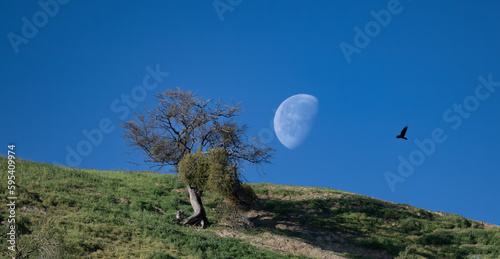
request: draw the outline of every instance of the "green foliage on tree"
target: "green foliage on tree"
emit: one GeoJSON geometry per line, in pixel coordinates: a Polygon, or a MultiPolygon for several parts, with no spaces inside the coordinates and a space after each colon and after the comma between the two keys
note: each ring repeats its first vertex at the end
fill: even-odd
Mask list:
{"type": "Polygon", "coordinates": [[[141,150],[145,156],[143,162],[156,164],[160,168],[167,166],[172,166],[172,171],[180,173],[189,194],[189,200],[193,208],[194,213],[180,223],[184,225],[199,225],[206,228],[209,224],[201,198],[204,190],[223,195],[233,205],[243,208],[249,208],[255,199],[255,195],[251,188],[241,183],[241,172],[247,163],[258,167],[268,162],[272,157],[274,149],[261,141],[259,137],[249,139],[245,133],[248,127],[244,124],[239,123],[234,119],[242,113],[242,108],[237,104],[226,104],[221,101],[205,100],[190,91],[184,91],[178,88],[165,91],[156,95],[158,101],[157,105],[142,112],[137,110],[133,120],[121,122],[125,130],[124,137],[129,140],[128,144],[136,149],[141,150]]]}
{"type": "Polygon", "coordinates": [[[196,153],[186,154],[180,162],[178,168],[179,175],[182,181],[190,185],[195,186],[201,191],[206,191],[218,194],[224,197],[233,205],[246,209],[250,208],[256,198],[254,191],[250,186],[242,183],[239,178],[237,167],[231,165],[227,151],[219,147],[206,152],[199,150],[196,153]]]}

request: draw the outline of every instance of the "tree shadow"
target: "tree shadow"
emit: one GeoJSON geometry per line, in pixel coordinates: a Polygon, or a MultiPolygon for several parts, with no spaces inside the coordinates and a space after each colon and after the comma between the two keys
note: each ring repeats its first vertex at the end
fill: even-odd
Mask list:
{"type": "Polygon", "coordinates": [[[393,256],[380,249],[371,249],[360,246],[357,239],[366,237],[366,233],[360,230],[360,227],[354,224],[348,224],[344,218],[337,216],[347,210],[357,210],[344,207],[338,204],[338,199],[285,200],[275,199],[259,199],[256,204],[253,211],[247,213],[248,218],[255,226],[257,230],[269,231],[274,234],[296,238],[315,247],[337,253],[370,258],[393,258],[393,256]]]}

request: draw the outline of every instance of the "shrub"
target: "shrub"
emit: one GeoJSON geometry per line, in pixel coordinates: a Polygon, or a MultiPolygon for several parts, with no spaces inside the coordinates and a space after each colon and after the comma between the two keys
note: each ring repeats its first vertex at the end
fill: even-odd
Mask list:
{"type": "Polygon", "coordinates": [[[430,233],[425,235],[420,238],[420,243],[427,245],[449,245],[453,243],[454,241],[454,236],[448,231],[435,231],[437,232],[430,233]]]}
{"type": "Polygon", "coordinates": [[[420,220],[413,218],[406,218],[401,220],[400,219],[399,226],[400,230],[405,233],[411,233],[419,231],[422,229],[423,225],[420,220]]]}
{"type": "Polygon", "coordinates": [[[397,255],[405,248],[399,240],[395,240],[384,237],[370,237],[364,239],[360,242],[363,246],[374,249],[378,249],[385,250],[389,253],[393,255],[397,255]]]}

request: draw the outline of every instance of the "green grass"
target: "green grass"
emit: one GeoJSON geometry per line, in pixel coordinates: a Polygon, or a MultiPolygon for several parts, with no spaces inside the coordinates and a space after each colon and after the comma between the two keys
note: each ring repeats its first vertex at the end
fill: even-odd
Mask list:
{"type": "MultiPolygon", "coordinates": [[[[281,199],[269,199],[261,200],[256,209],[268,213],[273,213],[276,220],[289,220],[306,228],[319,230],[318,235],[326,230],[341,236],[350,243],[360,247],[382,250],[393,256],[397,256],[401,254],[423,256],[429,258],[463,258],[469,255],[484,255],[488,258],[500,258],[500,227],[487,228],[481,223],[458,215],[445,213],[441,215],[403,204],[394,204],[360,195],[346,193],[340,198],[318,198],[294,200],[281,199]]],[[[303,236],[300,232],[267,229],[268,231],[296,237],[303,236]]],[[[315,238],[309,238],[310,243],[316,242],[315,238]]]]}
{"type": "MultiPolygon", "coordinates": [[[[83,170],[19,160],[16,160],[17,225],[19,245],[24,246],[24,255],[29,254],[29,258],[175,258],[295,258],[290,255],[279,255],[253,246],[234,238],[223,238],[209,232],[175,225],[170,221],[175,217],[174,212],[184,210],[189,214],[192,210],[185,193],[173,191],[185,187],[177,176],[143,172],[139,173],[115,171],[83,170]],[[154,209],[153,205],[163,209],[167,214],[162,216],[154,209]]],[[[0,195],[0,222],[7,221],[6,198],[6,181],[2,180],[0,188],[4,191],[0,195]]],[[[0,179],[7,179],[7,160],[0,156],[1,168],[0,179]]],[[[0,242],[2,257],[7,249],[6,239],[2,238],[0,242]]],[[[7,233],[7,225],[3,223],[0,227],[0,234],[7,233]]],[[[215,214],[208,209],[210,221],[215,221],[215,214]]],[[[211,204],[211,195],[207,195],[207,206],[211,204]]]]}
{"type": "MultiPolygon", "coordinates": [[[[209,230],[221,228],[213,225],[206,230],[179,226],[172,223],[175,211],[184,210],[187,215],[192,212],[183,184],[176,175],[163,175],[145,171],[137,172],[84,170],[20,160],[16,160],[17,226],[19,244],[24,247],[24,256],[31,258],[286,258],[305,258],[288,254],[279,254],[255,247],[240,239],[219,237],[209,230]],[[160,208],[167,213],[163,216],[155,208],[160,208]]],[[[439,214],[402,204],[390,203],[364,196],[326,188],[275,185],[267,183],[251,185],[262,198],[256,203],[255,212],[274,216],[271,221],[291,223],[300,226],[301,230],[280,229],[269,225],[257,225],[256,231],[242,230],[246,235],[259,235],[264,232],[297,238],[319,248],[323,243],[317,239],[329,233],[340,237],[348,244],[373,251],[385,251],[386,255],[413,258],[420,256],[428,258],[466,258],[471,255],[483,255],[487,258],[500,258],[500,227],[488,227],[481,223],[458,215],[445,213],[439,214]]],[[[8,219],[6,204],[7,159],[0,156],[0,199],[0,223],[8,219]]],[[[222,201],[221,197],[206,192],[203,200],[211,223],[219,223],[220,216],[216,208],[222,201]]],[[[7,250],[6,238],[0,238],[0,258],[7,250]]],[[[345,256],[351,258],[363,258],[359,253],[343,252],[345,256]]],[[[0,235],[7,233],[7,225],[3,223],[0,227],[0,235]]]]}

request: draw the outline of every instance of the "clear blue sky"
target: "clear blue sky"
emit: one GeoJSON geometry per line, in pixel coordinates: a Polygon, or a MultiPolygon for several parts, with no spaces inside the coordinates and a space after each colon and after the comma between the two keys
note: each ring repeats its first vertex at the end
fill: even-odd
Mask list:
{"type": "MultiPolygon", "coordinates": [[[[128,160],[138,161],[139,154],[130,155],[118,123],[122,119],[130,119],[128,105],[135,105],[137,99],[152,105],[155,93],[176,87],[196,91],[201,97],[241,101],[246,111],[238,120],[251,125],[249,136],[263,135],[277,150],[273,163],[264,167],[265,174],[262,178],[250,168],[246,174],[249,181],[329,187],[433,210],[455,213],[478,220],[500,224],[500,86],[500,1],[460,1],[441,3],[433,1],[248,1],[226,0],[214,1],[40,1],[48,4],[44,8],[35,1],[9,1],[0,2],[0,55],[2,98],[0,137],[0,153],[5,154],[9,143],[16,143],[18,156],[29,160],[67,165],[68,147],[74,150],[86,138],[83,133],[103,126],[107,133],[89,149],[76,166],[83,168],[138,170],[148,168],[133,166],[128,160]],[[271,132],[274,113],[284,99],[299,93],[314,95],[319,99],[319,110],[311,133],[302,145],[292,150],[283,146],[271,132]],[[415,141],[431,138],[436,133],[434,150],[421,151],[415,141]],[[409,125],[407,141],[394,138],[405,125],[409,125]],[[404,165],[399,171],[400,157],[415,165],[412,173],[404,165]],[[160,83],[150,89],[143,87],[143,78],[151,85],[155,82],[154,73],[160,83]],[[391,175],[393,192],[385,175],[391,175]]],[[[425,148],[433,148],[428,140],[425,148]]]]}

